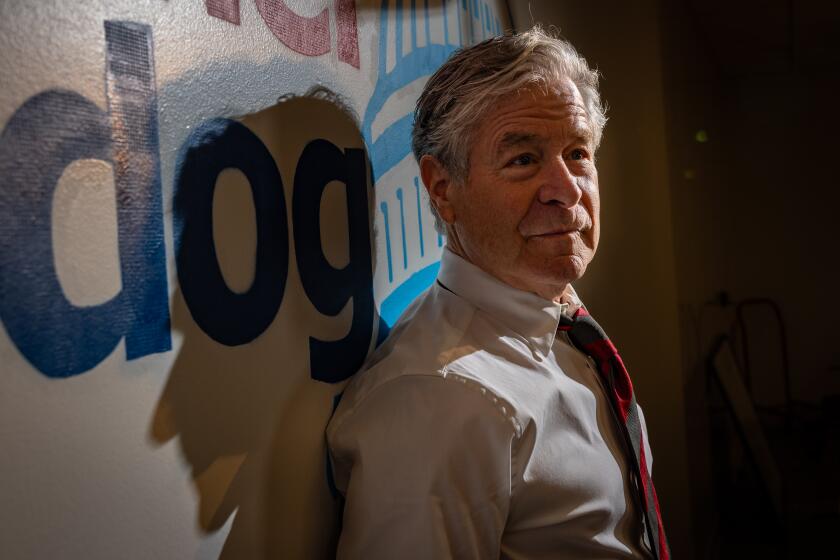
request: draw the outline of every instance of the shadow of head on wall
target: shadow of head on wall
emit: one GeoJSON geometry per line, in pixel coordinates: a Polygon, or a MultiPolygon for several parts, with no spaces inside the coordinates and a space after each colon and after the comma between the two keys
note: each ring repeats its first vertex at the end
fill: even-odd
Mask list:
{"type": "Polygon", "coordinates": [[[178,437],[198,498],[198,524],[205,533],[217,532],[234,516],[222,553],[223,558],[276,556],[317,558],[333,556],[339,510],[327,484],[324,430],[344,381],[358,369],[373,344],[380,321],[373,301],[372,203],[369,165],[357,119],[338,97],[321,87],[302,97],[282,97],[276,106],[238,120],[211,119],[194,129],[177,159],[173,222],[179,285],[172,304],[173,331],[178,355],[151,422],[150,436],[157,445],[178,437]]]}

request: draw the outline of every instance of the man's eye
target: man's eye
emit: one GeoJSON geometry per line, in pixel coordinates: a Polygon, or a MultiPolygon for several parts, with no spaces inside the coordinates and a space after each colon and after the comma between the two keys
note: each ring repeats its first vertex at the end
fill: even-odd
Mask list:
{"type": "Polygon", "coordinates": [[[570,159],[575,160],[579,160],[586,159],[587,155],[588,155],[585,149],[577,148],[570,152],[570,159]]]}
{"type": "Polygon", "coordinates": [[[534,163],[535,159],[531,154],[521,154],[512,159],[508,164],[512,166],[526,166],[534,163]]]}

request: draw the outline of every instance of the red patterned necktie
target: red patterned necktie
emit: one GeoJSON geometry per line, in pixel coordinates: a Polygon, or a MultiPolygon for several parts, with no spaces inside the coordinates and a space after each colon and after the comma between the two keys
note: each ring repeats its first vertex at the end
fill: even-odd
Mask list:
{"type": "Polygon", "coordinates": [[[605,332],[584,308],[580,307],[571,318],[563,314],[558,329],[567,332],[570,341],[580,350],[594,359],[609,394],[610,400],[619,420],[623,425],[623,432],[628,446],[633,452],[629,459],[637,478],[640,502],[645,515],[645,526],[655,557],[659,560],[670,560],[670,553],[664,530],[657,495],[648,469],[639,414],[630,377],[617,350],[608,338],[605,332]]]}

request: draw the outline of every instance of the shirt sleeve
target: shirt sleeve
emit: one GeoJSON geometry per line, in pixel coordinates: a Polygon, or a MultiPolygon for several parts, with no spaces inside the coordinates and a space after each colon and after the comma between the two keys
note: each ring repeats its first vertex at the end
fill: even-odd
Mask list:
{"type": "Polygon", "coordinates": [[[337,555],[338,559],[444,559],[448,558],[483,559],[498,558],[501,538],[508,512],[511,490],[511,453],[516,431],[512,420],[506,416],[501,406],[472,382],[429,375],[412,375],[391,380],[377,388],[351,410],[334,420],[327,432],[338,487],[346,499],[337,555]]]}

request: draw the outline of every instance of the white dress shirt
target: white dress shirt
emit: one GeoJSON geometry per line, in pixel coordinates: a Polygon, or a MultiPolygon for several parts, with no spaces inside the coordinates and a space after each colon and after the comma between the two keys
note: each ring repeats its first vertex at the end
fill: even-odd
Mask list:
{"type": "MultiPolygon", "coordinates": [[[[556,329],[567,304],[558,304],[508,286],[446,249],[437,282],[407,309],[387,339],[348,386],[326,431],[336,485],[346,499],[337,558],[356,559],[541,559],[648,558],[623,437],[592,361],[571,345],[565,333],[556,329]]],[[[640,411],[645,442],[648,434],[640,411]]]]}

